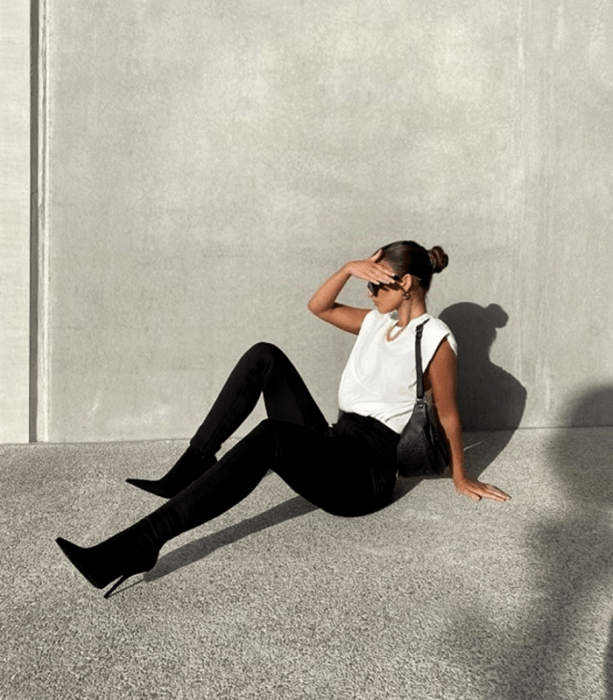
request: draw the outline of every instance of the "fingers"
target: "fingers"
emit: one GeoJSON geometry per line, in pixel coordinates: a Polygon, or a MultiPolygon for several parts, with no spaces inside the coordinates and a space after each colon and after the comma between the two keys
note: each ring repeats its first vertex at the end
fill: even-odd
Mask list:
{"type": "Polygon", "coordinates": [[[501,502],[507,502],[510,498],[507,494],[501,491],[495,487],[487,484],[479,484],[479,489],[475,491],[480,497],[501,502]]]}
{"type": "Polygon", "coordinates": [[[374,262],[372,258],[361,261],[357,261],[350,266],[350,271],[354,276],[375,284],[393,284],[395,281],[393,277],[393,272],[388,271],[382,264],[374,262]]]}
{"type": "Polygon", "coordinates": [[[390,284],[394,283],[393,275],[380,266],[376,265],[367,271],[368,277],[368,281],[372,281],[376,284],[390,284]]]}
{"type": "Polygon", "coordinates": [[[349,264],[348,269],[351,274],[359,278],[375,284],[392,284],[395,282],[394,277],[394,271],[390,269],[388,264],[384,261],[382,249],[380,249],[370,257],[363,260],[354,261],[349,264]]]}
{"type": "Polygon", "coordinates": [[[377,269],[380,269],[385,273],[386,277],[389,281],[394,281],[393,278],[394,273],[386,268],[381,264],[383,260],[383,254],[382,249],[380,249],[367,260],[377,265],[377,269]]]}
{"type": "Polygon", "coordinates": [[[488,498],[492,501],[499,501],[502,503],[511,500],[511,497],[506,493],[495,487],[488,484],[483,484],[483,489],[479,492],[483,498],[488,498]]]}
{"type": "Polygon", "coordinates": [[[464,483],[460,489],[457,489],[460,495],[464,495],[474,501],[478,501],[485,498],[499,502],[505,502],[510,500],[510,496],[496,487],[492,485],[479,482],[472,482],[468,484],[464,483]]]}
{"type": "Polygon", "coordinates": [[[375,262],[373,266],[373,272],[377,275],[378,279],[381,283],[387,284],[391,284],[395,282],[394,277],[394,272],[389,270],[381,264],[375,262]]]}
{"type": "Polygon", "coordinates": [[[487,484],[483,484],[486,490],[486,497],[491,499],[505,502],[510,500],[510,496],[506,493],[496,487],[492,485],[487,484]]]}

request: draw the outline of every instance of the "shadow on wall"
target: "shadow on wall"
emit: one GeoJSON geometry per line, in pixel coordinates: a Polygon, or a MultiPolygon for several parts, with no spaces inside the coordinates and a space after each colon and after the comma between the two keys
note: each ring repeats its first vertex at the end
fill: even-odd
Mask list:
{"type": "Polygon", "coordinates": [[[527,391],[516,378],[490,360],[490,352],[497,335],[497,329],[505,327],[508,321],[508,315],[499,305],[491,304],[486,308],[470,302],[462,302],[446,308],[439,316],[451,329],[458,343],[458,406],[464,431],[498,431],[482,436],[471,436],[465,443],[467,473],[476,480],[481,474],[504,449],[519,426],[526,405],[527,391]]]}
{"type": "Polygon", "coordinates": [[[505,370],[490,361],[490,352],[497,335],[497,329],[505,327],[509,317],[499,305],[491,304],[486,308],[473,303],[463,302],[446,308],[439,316],[451,329],[458,343],[458,402],[463,429],[471,431],[478,430],[515,430],[519,426],[525,407],[527,392],[520,382],[505,370]]]}

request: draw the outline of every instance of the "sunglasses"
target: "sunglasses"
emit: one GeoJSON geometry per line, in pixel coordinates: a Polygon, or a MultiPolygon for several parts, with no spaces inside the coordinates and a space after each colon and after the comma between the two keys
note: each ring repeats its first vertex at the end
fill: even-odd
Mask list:
{"type": "MultiPolygon", "coordinates": [[[[372,282],[368,282],[367,287],[371,294],[376,297],[380,289],[388,285],[381,283],[376,284],[372,282]]],[[[402,278],[399,276],[394,274],[392,277],[394,281],[399,282],[402,278]]]]}

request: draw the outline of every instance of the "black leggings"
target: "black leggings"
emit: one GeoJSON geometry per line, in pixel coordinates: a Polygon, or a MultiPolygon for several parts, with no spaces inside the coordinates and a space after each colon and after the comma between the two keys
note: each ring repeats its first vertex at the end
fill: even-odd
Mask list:
{"type": "Polygon", "coordinates": [[[191,445],[205,454],[213,456],[252,411],[259,398],[263,396],[268,417],[190,485],[152,514],[156,525],[165,531],[164,541],[214,518],[231,508],[251,493],[270,469],[277,473],[293,490],[315,505],[330,513],[345,516],[360,516],[376,511],[390,503],[396,478],[395,450],[399,435],[374,419],[343,413],[336,424],[330,428],[294,366],[282,351],[269,343],[258,343],[245,353],[232,372],[207,417],[191,441],[191,445]]]}

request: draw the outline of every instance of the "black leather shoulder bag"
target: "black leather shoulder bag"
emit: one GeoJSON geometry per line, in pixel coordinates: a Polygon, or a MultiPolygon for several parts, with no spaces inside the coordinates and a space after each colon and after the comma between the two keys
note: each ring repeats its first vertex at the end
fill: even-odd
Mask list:
{"type": "Polygon", "coordinates": [[[398,473],[404,477],[423,475],[437,475],[442,473],[449,464],[449,456],[446,443],[440,431],[433,409],[424,398],[423,376],[421,350],[421,340],[424,326],[429,319],[416,328],[415,350],[417,382],[417,397],[413,412],[408,422],[402,432],[397,447],[397,457],[398,473]]]}

